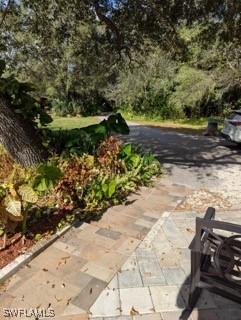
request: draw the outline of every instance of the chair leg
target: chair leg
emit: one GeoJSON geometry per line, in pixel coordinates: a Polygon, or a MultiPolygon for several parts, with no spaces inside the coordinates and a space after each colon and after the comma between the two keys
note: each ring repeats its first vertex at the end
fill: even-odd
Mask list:
{"type": "Polygon", "coordinates": [[[195,307],[198,300],[201,294],[202,290],[201,288],[196,287],[192,293],[191,291],[189,297],[188,302],[188,306],[190,310],[191,308],[191,310],[195,307]]]}
{"type": "Polygon", "coordinates": [[[198,286],[200,279],[200,270],[201,254],[200,252],[195,250],[196,251],[191,251],[191,276],[190,291],[188,301],[188,308],[192,309],[194,308],[197,301],[200,296],[201,292],[201,290],[198,286]]]}

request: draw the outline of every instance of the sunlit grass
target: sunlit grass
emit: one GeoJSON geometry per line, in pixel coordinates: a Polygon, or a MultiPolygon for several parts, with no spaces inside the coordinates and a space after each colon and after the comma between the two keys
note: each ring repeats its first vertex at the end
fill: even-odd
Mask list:
{"type": "Polygon", "coordinates": [[[95,124],[100,122],[98,118],[96,117],[64,117],[52,116],[53,120],[48,126],[50,129],[55,130],[61,129],[68,130],[76,128],[80,128],[85,127],[89,125],[95,124]]]}
{"type": "MultiPolygon", "coordinates": [[[[194,119],[171,119],[163,120],[159,118],[151,118],[144,115],[139,116],[129,113],[121,112],[125,119],[128,120],[138,123],[143,124],[162,127],[177,128],[200,130],[202,130],[206,128],[208,123],[209,118],[203,118],[205,117],[194,119]]],[[[219,127],[222,127],[223,120],[215,117],[211,117],[212,119],[214,118],[218,121],[219,125],[219,127]]]]}

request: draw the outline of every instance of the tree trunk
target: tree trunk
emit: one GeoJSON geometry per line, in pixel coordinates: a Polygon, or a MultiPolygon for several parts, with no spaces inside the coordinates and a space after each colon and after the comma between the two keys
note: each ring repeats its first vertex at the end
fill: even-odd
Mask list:
{"type": "Polygon", "coordinates": [[[40,140],[34,127],[29,123],[19,117],[13,110],[9,101],[4,95],[0,94],[0,141],[13,159],[15,161],[25,167],[35,165],[43,161],[46,157],[47,153],[40,140]]]}

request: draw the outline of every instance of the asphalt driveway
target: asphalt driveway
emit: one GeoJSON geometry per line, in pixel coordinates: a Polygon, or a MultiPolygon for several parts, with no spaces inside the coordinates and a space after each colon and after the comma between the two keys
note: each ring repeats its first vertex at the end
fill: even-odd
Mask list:
{"type": "Polygon", "coordinates": [[[126,138],[128,141],[137,142],[141,144],[144,150],[149,150],[155,153],[169,174],[169,178],[174,180],[174,182],[190,186],[193,188],[207,188],[212,190],[229,192],[230,193],[239,193],[241,189],[241,148],[231,143],[220,137],[206,137],[201,134],[191,134],[184,131],[183,132],[172,130],[163,129],[158,127],[154,127],[130,124],[131,131],[129,136],[126,138]]]}

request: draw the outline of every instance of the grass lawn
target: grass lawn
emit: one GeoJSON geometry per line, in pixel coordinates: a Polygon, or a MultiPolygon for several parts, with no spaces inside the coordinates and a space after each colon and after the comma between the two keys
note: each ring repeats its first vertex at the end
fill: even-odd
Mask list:
{"type": "Polygon", "coordinates": [[[51,116],[53,117],[53,121],[50,123],[48,127],[53,130],[63,129],[68,130],[76,128],[80,128],[88,126],[94,124],[98,123],[101,121],[96,117],[65,117],[51,116]]]}
{"type": "MultiPolygon", "coordinates": [[[[159,127],[163,129],[176,131],[181,132],[194,134],[198,134],[203,133],[207,126],[209,118],[189,119],[183,119],[167,120],[153,119],[149,119],[144,116],[138,116],[123,112],[121,112],[125,119],[137,123],[144,125],[151,126],[159,127]]],[[[218,122],[218,126],[220,130],[223,126],[223,119],[221,119],[217,117],[212,117],[215,118],[218,122]]]]}

